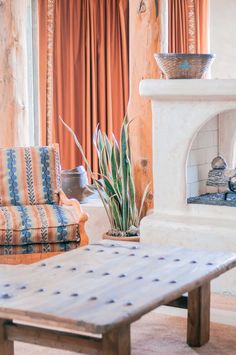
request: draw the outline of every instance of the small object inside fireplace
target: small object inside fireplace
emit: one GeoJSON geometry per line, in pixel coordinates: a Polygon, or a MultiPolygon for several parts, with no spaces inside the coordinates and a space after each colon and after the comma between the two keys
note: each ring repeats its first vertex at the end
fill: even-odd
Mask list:
{"type": "Polygon", "coordinates": [[[225,159],[221,156],[220,155],[216,157],[212,160],[211,165],[213,170],[218,169],[223,170],[227,168],[227,163],[225,159]]]}
{"type": "Polygon", "coordinates": [[[217,156],[211,161],[212,170],[209,171],[208,175],[208,179],[206,184],[207,186],[224,187],[225,187],[227,191],[228,180],[229,182],[229,176],[227,176],[227,164],[225,160],[222,156],[217,156]]]}
{"type": "Polygon", "coordinates": [[[229,178],[228,186],[231,192],[236,193],[236,175],[233,176],[229,178]]]}
{"type": "Polygon", "coordinates": [[[211,165],[213,169],[209,171],[206,186],[217,187],[218,192],[208,193],[193,197],[188,198],[187,202],[191,204],[203,204],[212,205],[229,206],[236,207],[236,169],[227,169],[227,163],[222,156],[218,156],[213,159],[211,165]]]}

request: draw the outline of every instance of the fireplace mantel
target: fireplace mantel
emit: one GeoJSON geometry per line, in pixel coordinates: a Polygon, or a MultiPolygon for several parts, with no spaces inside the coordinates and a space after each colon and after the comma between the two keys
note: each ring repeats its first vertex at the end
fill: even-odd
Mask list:
{"type": "MultiPolygon", "coordinates": [[[[141,234],[144,242],[166,245],[184,246],[194,248],[228,251],[236,251],[236,208],[223,206],[191,205],[187,203],[186,189],[187,183],[187,158],[194,139],[201,128],[213,117],[220,113],[236,109],[236,79],[202,80],[163,80],[147,79],[140,82],[140,95],[152,99],[152,131],[154,199],[154,209],[153,213],[144,218],[141,223],[141,234]]],[[[223,291],[228,291],[236,294],[236,274],[234,270],[233,280],[229,288],[223,281],[223,291]]]]}
{"type": "Polygon", "coordinates": [[[153,98],[159,101],[174,100],[178,100],[182,101],[187,100],[214,100],[227,101],[236,100],[236,79],[216,79],[212,80],[190,79],[162,80],[151,79],[147,79],[140,82],[140,95],[148,97],[153,98]]]}

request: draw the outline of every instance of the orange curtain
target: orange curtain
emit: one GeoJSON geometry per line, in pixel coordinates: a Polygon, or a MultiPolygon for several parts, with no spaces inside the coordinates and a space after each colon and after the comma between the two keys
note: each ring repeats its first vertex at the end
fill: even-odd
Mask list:
{"type": "Polygon", "coordinates": [[[188,1],[184,0],[169,0],[168,5],[168,13],[169,11],[168,20],[168,51],[171,53],[189,53],[188,34],[188,1]]]}
{"type": "Polygon", "coordinates": [[[199,53],[207,53],[208,51],[208,0],[195,0],[194,3],[195,8],[196,28],[195,37],[196,35],[196,52],[199,53]]]}
{"type": "Polygon", "coordinates": [[[208,0],[168,0],[168,7],[168,51],[174,53],[207,53],[208,45],[208,0]]]}
{"type": "Polygon", "coordinates": [[[40,73],[39,78],[39,84],[40,106],[40,116],[41,120],[40,125],[41,125],[40,136],[41,144],[45,145],[48,144],[47,139],[47,127],[46,129],[47,122],[46,115],[47,117],[46,110],[46,94],[47,88],[46,90],[47,82],[47,1],[39,1],[38,6],[38,19],[39,19],[38,23],[40,36],[39,41],[39,69],[40,73]]]}
{"type": "MultiPolygon", "coordinates": [[[[59,142],[63,169],[74,167],[82,163],[82,158],[70,135],[58,120],[60,114],[66,122],[76,133],[92,166],[93,170],[97,172],[97,161],[92,141],[93,134],[97,125],[110,136],[112,132],[117,136],[126,111],[129,93],[128,70],[128,0],[54,0],[53,77],[53,140],[59,142]]],[[[42,129],[45,129],[45,116],[41,115],[42,129]]],[[[43,7],[46,0],[39,0],[39,8],[43,7]]],[[[42,17],[39,22],[43,22],[42,17]]],[[[40,105],[44,105],[43,100],[40,105]]],[[[43,36],[40,41],[44,40],[43,36]]]]}

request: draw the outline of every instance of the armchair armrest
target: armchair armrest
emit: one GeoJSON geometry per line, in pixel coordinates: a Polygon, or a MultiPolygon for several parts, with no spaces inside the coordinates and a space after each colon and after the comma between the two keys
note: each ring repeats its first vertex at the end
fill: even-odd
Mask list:
{"type": "Polygon", "coordinates": [[[85,230],[84,225],[85,223],[88,219],[88,214],[82,211],[80,204],[76,199],[69,199],[62,190],[60,190],[59,195],[59,205],[64,206],[72,207],[73,208],[72,210],[74,214],[74,216],[78,221],[79,225],[80,235],[81,240],[80,245],[81,246],[85,245],[89,243],[89,239],[85,230]]]}

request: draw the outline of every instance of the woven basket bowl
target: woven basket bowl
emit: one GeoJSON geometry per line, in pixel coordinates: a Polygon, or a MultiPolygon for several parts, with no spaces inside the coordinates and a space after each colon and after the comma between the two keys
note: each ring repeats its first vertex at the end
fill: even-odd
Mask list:
{"type": "Polygon", "coordinates": [[[167,53],[159,53],[154,55],[157,63],[162,71],[165,75],[167,79],[201,79],[204,75],[209,69],[211,65],[215,58],[215,54],[189,54],[167,53]]]}

